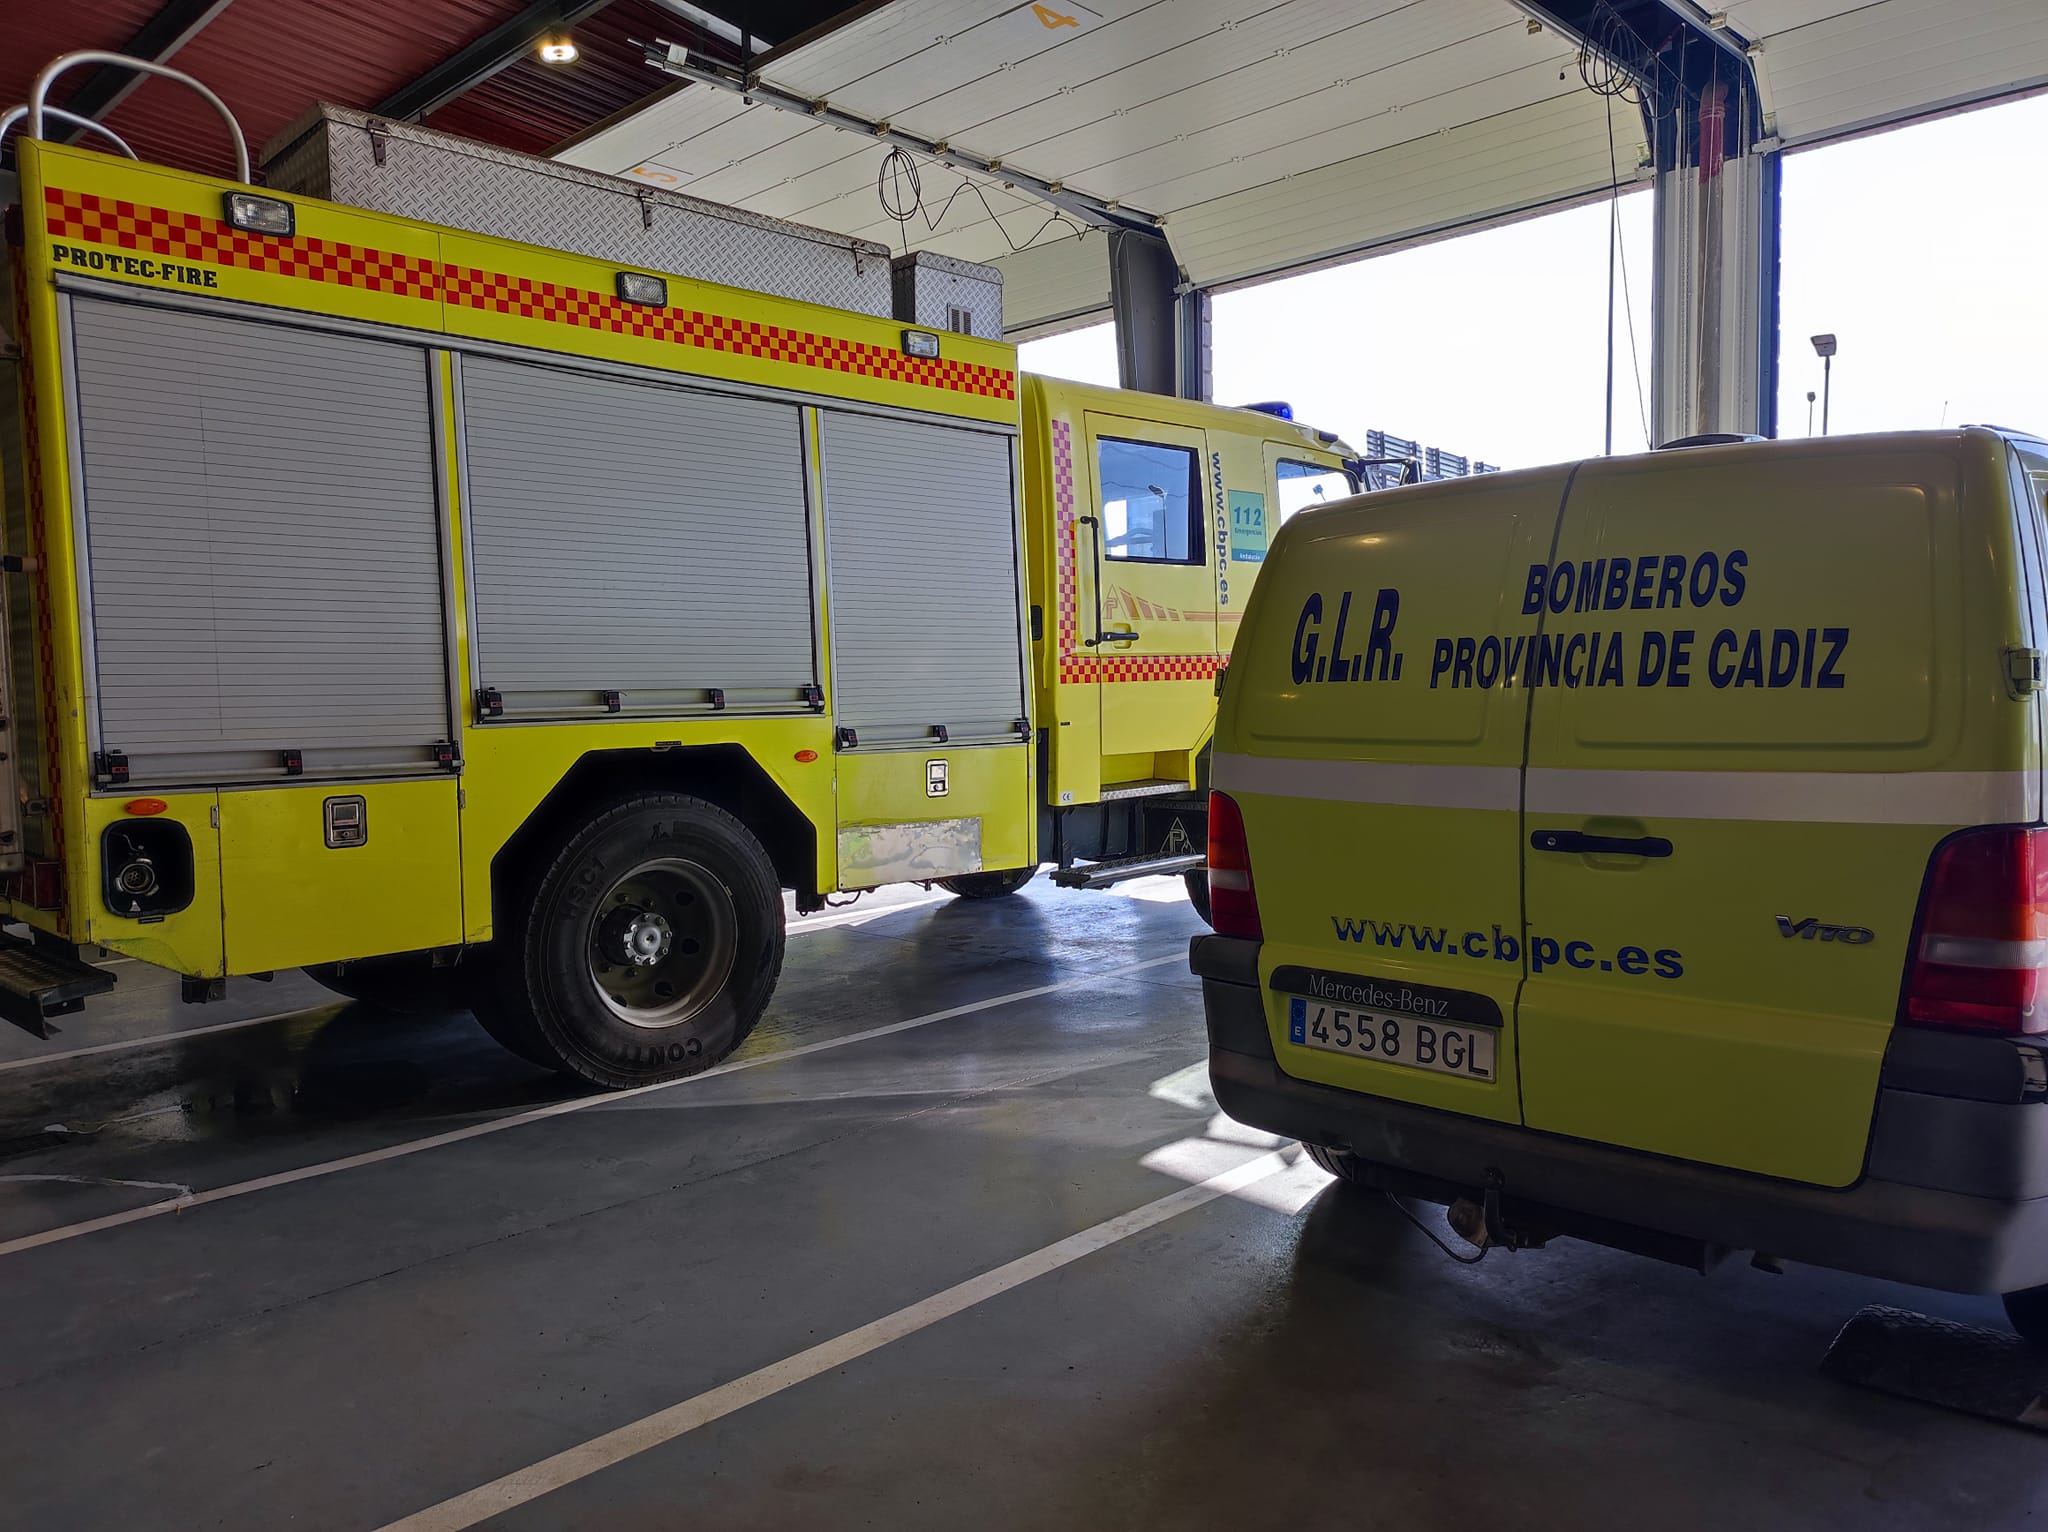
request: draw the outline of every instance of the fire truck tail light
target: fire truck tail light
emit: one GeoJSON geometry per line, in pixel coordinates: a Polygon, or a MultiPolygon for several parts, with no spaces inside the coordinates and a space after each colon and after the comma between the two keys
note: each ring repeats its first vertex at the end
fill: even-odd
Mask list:
{"type": "Polygon", "coordinates": [[[618,272],[616,288],[619,299],[627,302],[654,307],[667,307],[667,287],[664,279],[636,272],[618,272]]]}
{"type": "Polygon", "coordinates": [[[292,204],[279,199],[238,191],[227,193],[224,199],[226,220],[232,227],[248,232],[277,237],[291,237],[295,231],[295,212],[292,204]]]}

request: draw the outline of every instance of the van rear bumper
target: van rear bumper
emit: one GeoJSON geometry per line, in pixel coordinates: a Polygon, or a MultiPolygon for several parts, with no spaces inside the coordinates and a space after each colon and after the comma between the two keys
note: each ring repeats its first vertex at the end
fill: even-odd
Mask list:
{"type": "MultiPolygon", "coordinates": [[[[1213,1090],[1224,1112],[1247,1125],[1357,1155],[1374,1166],[1392,1169],[1423,1196],[1431,1185],[1473,1192],[1499,1173],[1506,1207],[1524,1203],[1799,1262],[1954,1292],[2001,1294],[2048,1283],[2048,1101],[2020,1097],[1985,1101],[1899,1087],[1888,1072],[1877,1106],[1865,1178],[1849,1188],[1833,1190],[1703,1166],[1373,1097],[1294,1078],[1279,1068],[1258,989],[1257,942],[1206,935],[1194,939],[1190,964],[1203,981],[1213,1090]]],[[[1950,1080],[1949,1089],[1971,1089],[1969,1081],[1950,1080]]]]}

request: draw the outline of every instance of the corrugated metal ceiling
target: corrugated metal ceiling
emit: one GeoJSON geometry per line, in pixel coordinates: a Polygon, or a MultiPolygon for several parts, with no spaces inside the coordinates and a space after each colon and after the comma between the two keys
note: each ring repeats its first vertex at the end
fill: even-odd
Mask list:
{"type": "MultiPolygon", "coordinates": [[[[0,108],[26,99],[34,74],[57,55],[80,48],[140,52],[193,74],[215,89],[236,113],[255,151],[319,100],[374,110],[454,57],[465,60],[451,88],[459,92],[426,117],[431,125],[528,152],[545,152],[665,91],[664,79],[646,68],[637,40],[665,34],[704,43],[692,24],[655,0],[562,0],[552,8],[527,0],[100,0],[92,5],[15,0],[0,64],[0,108]],[[543,65],[529,45],[539,29],[570,32],[581,52],[573,64],[543,65]],[[552,21],[566,13],[576,17],[565,29],[552,21]],[[513,36],[485,44],[502,27],[513,36]]],[[[100,116],[151,159],[221,173],[232,163],[223,132],[203,102],[172,84],[152,79],[100,116]]],[[[841,8],[836,0],[733,0],[749,27],[771,38],[794,35],[841,8]]],[[[67,105],[95,88],[94,71],[80,70],[60,80],[51,104],[67,105]]],[[[713,56],[737,58],[729,43],[713,39],[713,56]]],[[[728,0],[710,0],[709,10],[728,8],[728,0]]]]}
{"type": "MultiPolygon", "coordinates": [[[[982,0],[897,0],[763,63],[762,75],[780,86],[1167,217],[1167,236],[1195,282],[1235,281],[1586,195],[1610,184],[1610,151],[1625,180],[1643,155],[1638,115],[1584,91],[1570,46],[1500,0],[1102,0],[1095,11],[982,0]],[[1079,25],[1046,24],[1041,9],[1079,25]]],[[[2048,3],[2037,0],[1729,0],[1731,24],[1763,45],[1760,67],[1780,135],[1797,143],[2048,82],[2048,3]]],[[[893,243],[904,238],[877,199],[878,144],[710,89],[691,86],[586,139],[564,158],[614,172],[652,158],[683,174],[692,193],[893,243]]],[[[1036,203],[992,189],[954,200],[934,231],[912,222],[909,243],[1002,265],[1010,275],[1013,328],[1097,310],[1106,289],[1086,251],[1036,203]]],[[[923,172],[925,211],[936,212],[961,178],[935,166],[923,172]]]]}

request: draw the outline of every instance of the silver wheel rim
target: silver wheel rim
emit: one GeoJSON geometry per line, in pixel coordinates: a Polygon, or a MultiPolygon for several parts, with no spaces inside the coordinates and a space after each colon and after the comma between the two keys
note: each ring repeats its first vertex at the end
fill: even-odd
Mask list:
{"type": "Polygon", "coordinates": [[[586,944],[586,963],[594,990],[612,1014],[635,1027],[667,1029],[702,1012],[722,990],[732,970],[739,940],[736,906],[724,883],[702,864],[682,858],[658,858],[642,862],[618,878],[600,901],[586,944]]]}

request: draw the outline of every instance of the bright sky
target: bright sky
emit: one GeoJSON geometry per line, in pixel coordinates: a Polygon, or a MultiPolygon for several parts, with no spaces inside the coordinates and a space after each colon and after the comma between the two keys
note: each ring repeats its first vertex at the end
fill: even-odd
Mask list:
{"type": "MultiPolygon", "coordinates": [[[[1784,175],[1780,435],[1806,433],[1806,390],[1821,388],[1821,368],[1807,337],[1837,333],[1831,428],[1839,433],[1982,421],[2048,432],[2048,199],[2039,194],[2041,160],[2048,147],[2048,95],[1787,156],[1784,175]]],[[[1215,398],[1224,403],[1286,398],[1299,419],[1358,438],[1371,427],[1511,468],[1598,453],[1602,447],[1609,208],[1604,202],[1219,296],[1215,303],[1215,398]]],[[[1650,195],[1638,190],[1620,198],[1620,220],[1635,334],[1616,324],[1615,450],[1642,451],[1649,386],[1650,195]]],[[[1031,370],[1113,384],[1117,370],[1106,324],[1024,345],[1022,365],[1031,370]]]]}

